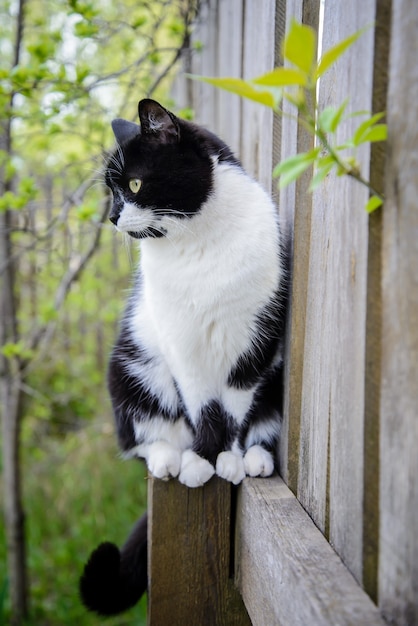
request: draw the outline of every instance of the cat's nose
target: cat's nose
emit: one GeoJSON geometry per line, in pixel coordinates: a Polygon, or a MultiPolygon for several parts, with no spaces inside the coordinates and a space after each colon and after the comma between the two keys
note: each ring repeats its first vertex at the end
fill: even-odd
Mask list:
{"type": "Polygon", "coordinates": [[[115,210],[113,207],[109,214],[109,220],[115,225],[117,225],[118,220],[119,216],[119,211],[115,210]]]}

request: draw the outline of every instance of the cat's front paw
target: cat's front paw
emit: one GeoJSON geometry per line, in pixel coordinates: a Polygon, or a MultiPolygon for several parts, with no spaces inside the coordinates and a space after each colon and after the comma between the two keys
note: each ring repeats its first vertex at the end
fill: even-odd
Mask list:
{"type": "Polygon", "coordinates": [[[230,451],[225,451],[218,454],[216,465],[216,472],[218,476],[236,485],[240,483],[245,477],[245,472],[243,458],[230,451]]]}
{"type": "Polygon", "coordinates": [[[172,477],[178,476],[181,464],[181,451],[165,441],[157,441],[149,446],[149,449],[147,457],[147,465],[149,470],[154,477],[164,480],[168,480],[172,477]]]}
{"type": "Polygon", "coordinates": [[[205,459],[201,457],[191,450],[189,449],[183,452],[181,462],[181,467],[179,477],[179,481],[188,487],[198,487],[202,486],[214,475],[215,471],[214,467],[205,459]]]}
{"type": "Polygon", "coordinates": [[[274,470],[274,463],[272,454],[259,445],[254,445],[248,449],[244,457],[244,465],[246,474],[253,477],[259,476],[266,477],[271,475],[274,470]]]}

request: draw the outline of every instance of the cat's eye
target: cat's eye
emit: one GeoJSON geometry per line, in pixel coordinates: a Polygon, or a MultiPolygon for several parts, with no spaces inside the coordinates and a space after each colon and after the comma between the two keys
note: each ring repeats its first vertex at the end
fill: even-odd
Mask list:
{"type": "Polygon", "coordinates": [[[129,182],[129,189],[134,193],[138,193],[140,189],[142,184],[141,180],[136,178],[137,179],[131,179],[129,182]]]}

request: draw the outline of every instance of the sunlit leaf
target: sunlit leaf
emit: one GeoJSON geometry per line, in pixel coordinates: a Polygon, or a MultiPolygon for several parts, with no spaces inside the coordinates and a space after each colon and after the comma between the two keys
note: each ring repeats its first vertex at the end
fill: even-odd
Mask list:
{"type": "Polygon", "coordinates": [[[372,196],[371,196],[366,205],[365,208],[368,213],[370,213],[374,211],[381,206],[382,206],[383,202],[382,198],[379,197],[375,195],[374,195],[372,196]]]}
{"type": "Polygon", "coordinates": [[[382,113],[377,113],[367,120],[364,121],[357,129],[352,139],[354,145],[356,146],[367,141],[382,141],[386,139],[387,132],[387,128],[385,124],[376,124],[386,114],[382,113]],[[374,128],[378,129],[375,135],[376,139],[369,139],[365,138],[371,133],[369,132],[374,128]]]}
{"type": "Polygon", "coordinates": [[[299,70],[290,68],[279,67],[253,80],[252,83],[259,85],[273,86],[280,87],[294,85],[306,86],[307,78],[305,73],[299,70]]]}
{"type": "Polygon", "coordinates": [[[282,161],[274,168],[273,173],[274,177],[280,176],[279,187],[280,189],[286,186],[295,180],[311,165],[318,155],[320,151],[320,148],[316,148],[308,152],[298,154],[290,157],[282,161]]]}
{"type": "Polygon", "coordinates": [[[301,70],[308,76],[311,71],[316,58],[316,33],[311,27],[304,25],[292,20],[289,31],[284,40],[282,53],[285,59],[293,64],[301,70]]]}
{"type": "Polygon", "coordinates": [[[281,90],[274,87],[258,86],[249,81],[238,78],[217,78],[205,77],[187,74],[189,78],[207,83],[223,89],[227,91],[254,101],[272,108],[276,108],[281,98],[281,90]]]}
{"type": "Polygon", "coordinates": [[[332,107],[327,107],[323,110],[319,116],[318,121],[320,128],[326,132],[335,132],[342,118],[345,109],[348,103],[348,100],[344,100],[346,101],[338,108],[332,107]]]}
{"type": "Polygon", "coordinates": [[[320,59],[316,73],[316,77],[318,78],[324,74],[342,55],[360,36],[364,31],[364,29],[361,29],[340,42],[325,52],[320,59]]]}

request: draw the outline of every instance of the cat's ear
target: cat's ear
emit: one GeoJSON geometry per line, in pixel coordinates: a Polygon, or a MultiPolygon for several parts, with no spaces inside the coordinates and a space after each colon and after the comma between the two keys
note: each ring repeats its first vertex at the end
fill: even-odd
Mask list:
{"type": "Polygon", "coordinates": [[[176,118],[156,101],[149,99],[144,99],[139,102],[138,107],[138,111],[141,124],[142,136],[152,141],[156,141],[160,143],[175,143],[179,141],[180,131],[176,118]]]}
{"type": "Polygon", "coordinates": [[[141,128],[138,124],[119,118],[112,120],[111,124],[114,134],[117,141],[120,145],[128,141],[141,134],[141,128]]]}

